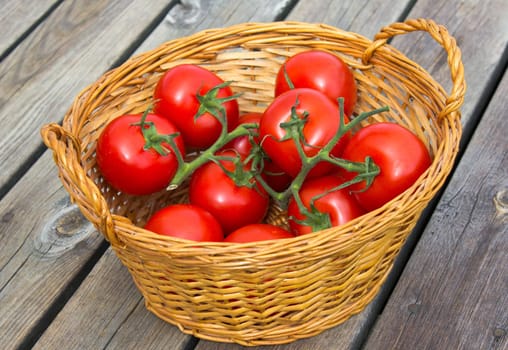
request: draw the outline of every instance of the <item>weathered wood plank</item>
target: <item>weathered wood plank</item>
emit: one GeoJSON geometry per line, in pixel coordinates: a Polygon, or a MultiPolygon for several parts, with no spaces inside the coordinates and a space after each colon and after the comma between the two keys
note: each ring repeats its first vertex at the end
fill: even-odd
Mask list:
{"type": "MultiPolygon", "coordinates": [[[[167,349],[183,350],[188,349],[189,344],[194,341],[192,337],[184,334],[175,327],[159,319],[154,315],[146,311],[143,299],[140,298],[136,308],[132,312],[123,324],[117,330],[105,349],[144,349],[148,350],[167,349]]],[[[90,337],[86,337],[88,342],[90,337]]],[[[82,349],[78,347],[75,349],[82,349]]]]}
{"type": "Polygon", "coordinates": [[[8,56],[0,64],[0,118],[2,125],[0,132],[0,164],[10,164],[0,172],[0,188],[6,185],[41,143],[38,131],[41,125],[47,122],[60,120],[71,104],[72,100],[82,88],[96,80],[101,74],[119,60],[144,31],[166,9],[168,1],[162,0],[151,1],[148,7],[145,1],[112,0],[95,2],[73,1],[64,2],[54,11],[8,56]]]}
{"type": "Polygon", "coordinates": [[[506,136],[508,132],[508,121],[506,117],[508,85],[508,76],[505,75],[478,127],[432,218],[409,261],[389,301],[366,344],[366,349],[508,349],[508,254],[508,145],[506,136]]]}
{"type": "Polygon", "coordinates": [[[42,0],[38,1],[24,0],[2,0],[0,3],[0,7],[2,10],[0,13],[0,33],[3,33],[0,37],[0,57],[3,57],[7,49],[20,40],[23,35],[38,21],[54,6],[58,4],[58,0],[42,0]]]}
{"type": "Polygon", "coordinates": [[[385,2],[376,0],[344,1],[313,1],[306,0],[299,1],[288,17],[288,19],[306,22],[313,22],[329,24],[345,30],[360,34],[370,39],[378,32],[381,27],[396,21],[402,16],[407,6],[410,6],[410,1],[398,0],[390,2],[390,6],[385,2]]]}
{"type": "Polygon", "coordinates": [[[110,248],[84,281],[82,286],[55,319],[54,324],[66,325],[70,323],[76,328],[62,327],[50,327],[33,349],[136,349],[159,349],[163,343],[167,349],[183,349],[190,338],[173,327],[145,311],[143,301],[130,276],[127,269],[122,265],[110,248]],[[124,323],[128,317],[132,322],[124,323]]]}
{"type": "MultiPolygon", "coordinates": [[[[10,165],[2,167],[0,184],[4,183],[39,141],[38,129],[43,121],[58,120],[69,106],[75,93],[118,59],[157,14],[167,6],[166,1],[154,1],[148,10],[145,2],[111,1],[92,4],[81,2],[67,2],[61,6],[6,58],[0,67],[1,92],[0,117],[2,121],[2,149],[0,153],[1,163],[10,165]],[[130,25],[134,20],[140,27],[134,28],[130,25]],[[130,27],[128,33],[124,33],[126,26],[130,27]]],[[[34,328],[69,283],[78,275],[80,270],[97,250],[103,240],[68,202],[68,196],[62,188],[48,151],[30,172],[0,202],[0,297],[2,304],[0,311],[0,342],[3,348],[11,348],[36,335],[34,328]],[[72,252],[65,251],[72,248],[72,252]]]]}
{"type": "Polygon", "coordinates": [[[198,31],[211,28],[222,27],[245,22],[267,22],[274,21],[283,12],[286,7],[290,5],[291,0],[257,1],[242,1],[208,0],[194,1],[181,1],[185,5],[179,4],[170,10],[164,20],[137,49],[137,52],[143,52],[152,49],[169,40],[185,36],[198,31]]]}
{"type": "Polygon", "coordinates": [[[0,348],[5,349],[15,348],[31,337],[36,336],[36,325],[69,282],[76,276],[100,245],[103,239],[82,216],[77,208],[69,204],[68,197],[59,180],[49,152],[47,152],[8,195],[0,202],[0,304],[0,348]]]}

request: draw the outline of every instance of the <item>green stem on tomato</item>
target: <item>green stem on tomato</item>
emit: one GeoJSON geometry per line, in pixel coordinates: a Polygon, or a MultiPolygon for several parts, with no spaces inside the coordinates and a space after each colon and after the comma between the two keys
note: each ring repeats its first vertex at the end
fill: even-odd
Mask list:
{"type": "Polygon", "coordinates": [[[189,177],[196,169],[217,157],[215,153],[232,140],[238,137],[247,135],[251,132],[249,130],[257,127],[257,124],[241,124],[232,131],[230,132],[222,132],[219,138],[210,147],[203,151],[194,160],[187,162],[183,161],[183,158],[180,154],[181,162],[179,160],[179,165],[178,169],[170,183],[167,189],[174,189],[181,185],[185,179],[189,177]]]}
{"type": "Polygon", "coordinates": [[[286,82],[288,85],[289,89],[293,90],[295,88],[294,84],[291,80],[287,72],[286,66],[284,63],[283,68],[284,78],[286,82]]]}
{"type": "Polygon", "coordinates": [[[209,113],[215,117],[223,126],[222,131],[227,132],[227,123],[225,109],[223,104],[230,101],[237,99],[241,94],[234,94],[230,96],[219,98],[218,94],[222,88],[228,87],[232,83],[229,81],[222,83],[215,86],[203,95],[198,92],[202,89],[200,88],[196,93],[196,97],[199,101],[200,105],[197,112],[194,117],[196,121],[202,114],[209,113]],[[225,129],[224,127],[225,123],[226,125],[225,129]]]}
{"type": "Polygon", "coordinates": [[[143,147],[144,150],[154,149],[159,155],[164,156],[168,155],[172,151],[169,149],[163,144],[165,143],[169,144],[174,151],[178,156],[179,152],[179,148],[173,140],[181,134],[177,132],[170,134],[160,134],[157,129],[154,123],[150,121],[146,121],[147,116],[151,112],[152,108],[150,107],[146,109],[142,115],[140,122],[134,123],[131,125],[140,127],[145,143],[143,147]]]}

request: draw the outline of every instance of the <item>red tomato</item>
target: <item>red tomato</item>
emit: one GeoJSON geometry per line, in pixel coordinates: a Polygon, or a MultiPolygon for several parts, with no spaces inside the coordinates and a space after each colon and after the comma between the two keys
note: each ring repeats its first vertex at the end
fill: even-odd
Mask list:
{"type": "Polygon", "coordinates": [[[224,240],[226,242],[230,242],[243,243],[259,241],[279,239],[286,238],[291,238],[295,236],[287,231],[275,225],[267,224],[259,223],[261,224],[252,224],[244,226],[236,230],[228,235],[224,240]]]}
{"type": "MultiPolygon", "coordinates": [[[[375,164],[380,168],[380,172],[376,177],[369,188],[362,192],[365,186],[364,181],[350,187],[360,205],[367,211],[373,210],[380,207],[403,192],[413,184],[430,165],[432,161],[429,153],[424,143],[409,130],[398,124],[385,122],[368,125],[357,132],[351,139],[343,153],[342,158],[349,160],[363,162],[367,156],[371,157],[375,164]]],[[[348,180],[353,178],[357,173],[350,173],[341,170],[341,172],[348,180]]]]}
{"type": "MultiPolygon", "coordinates": [[[[252,145],[249,139],[249,136],[245,135],[246,136],[241,136],[234,139],[224,146],[225,150],[229,149],[233,149],[243,156],[247,156],[251,153],[252,145]]],[[[240,116],[238,121],[238,125],[245,124],[258,124],[262,116],[262,113],[250,112],[252,113],[246,113],[240,116]]],[[[258,137],[254,137],[254,142],[258,143],[258,137]]],[[[253,130],[254,133],[257,133],[257,130],[253,130]]]]}
{"type": "Polygon", "coordinates": [[[159,234],[196,241],[209,241],[218,242],[223,241],[224,235],[221,227],[218,221],[207,211],[199,207],[186,204],[176,204],[162,208],[151,216],[145,226],[146,229],[159,234]]]}
{"type": "MultiPolygon", "coordinates": [[[[299,116],[308,113],[307,121],[303,127],[303,135],[306,143],[303,147],[306,156],[313,156],[329,142],[333,139],[339,129],[339,110],[337,105],[319,91],[306,88],[300,88],[287,91],[275,98],[265,111],[260,122],[259,135],[263,149],[268,155],[281,169],[292,177],[296,177],[301,170],[302,164],[295,142],[291,139],[284,139],[287,131],[279,125],[290,120],[292,107],[297,104],[296,112],[299,116]]],[[[312,169],[307,177],[317,177],[331,171],[334,167],[331,163],[321,162],[312,169]]],[[[339,140],[330,153],[339,157],[348,141],[349,133],[339,140]]],[[[345,123],[350,122],[345,115],[345,123]]]]}
{"type": "MultiPolygon", "coordinates": [[[[113,120],[105,127],[98,140],[96,150],[96,157],[98,166],[104,178],[116,189],[129,194],[138,195],[149,194],[164,189],[173,177],[178,168],[178,161],[169,143],[163,142],[162,146],[171,151],[165,155],[161,155],[153,148],[145,149],[146,143],[140,125],[133,125],[141,122],[142,114],[135,115],[123,115],[113,120]]],[[[158,134],[173,134],[178,132],[174,125],[165,118],[155,114],[148,114],[144,122],[153,123],[158,134]]],[[[184,144],[181,136],[176,136],[175,141],[180,153],[185,154],[184,144]]],[[[145,130],[150,126],[145,125],[145,130]]]]}
{"type": "Polygon", "coordinates": [[[340,57],[328,52],[317,50],[310,50],[295,54],[294,56],[288,58],[279,71],[276,78],[275,91],[275,97],[290,89],[285,77],[284,68],[291,81],[295,88],[300,88],[305,87],[315,89],[324,93],[337,104],[338,98],[343,96],[345,114],[350,117],[357,100],[357,89],[355,80],[351,70],[348,66],[340,57]]]}
{"type": "MultiPolygon", "coordinates": [[[[263,178],[272,189],[279,192],[284,190],[288,187],[292,180],[292,178],[287,174],[269,158],[265,156],[263,166],[264,171],[262,175],[263,178]]],[[[249,140],[249,136],[241,136],[233,140],[226,145],[223,149],[234,149],[241,155],[246,157],[251,153],[252,147],[251,141],[249,140]]],[[[256,123],[258,125],[263,114],[253,112],[251,113],[247,113],[241,116],[239,120],[239,124],[256,123]]],[[[259,143],[259,137],[254,137],[253,143],[259,143]]],[[[259,130],[253,130],[256,134],[259,130]]]]}
{"type": "MultiPolygon", "coordinates": [[[[349,194],[349,188],[333,191],[314,201],[315,208],[321,213],[325,213],[329,215],[332,227],[341,225],[363,214],[364,212],[353,197],[349,194]]],[[[328,175],[323,177],[310,179],[304,182],[299,192],[301,200],[307,209],[310,209],[310,204],[313,198],[322,194],[344,183],[344,179],[339,176],[333,175],[328,175]]],[[[312,226],[297,223],[294,219],[303,220],[307,218],[302,214],[294,198],[291,198],[288,207],[289,224],[291,231],[299,235],[306,234],[312,232],[312,226]]]]}
{"type": "MultiPolygon", "coordinates": [[[[264,217],[268,209],[269,202],[269,198],[265,191],[255,182],[255,178],[249,181],[256,184],[251,188],[244,186],[237,186],[233,180],[229,177],[219,165],[213,162],[208,162],[196,170],[191,177],[189,188],[189,197],[190,203],[202,207],[211,213],[221,224],[226,234],[240,227],[253,223],[259,223],[264,217]]],[[[225,169],[229,171],[234,171],[235,167],[234,162],[227,160],[221,160],[220,162],[225,169]]],[[[234,157],[238,156],[232,151],[223,151],[219,155],[234,157]]],[[[249,165],[244,165],[244,172],[249,172],[249,165]]]]}
{"type": "MultiPolygon", "coordinates": [[[[214,143],[221,133],[222,125],[213,115],[208,112],[196,117],[200,106],[197,94],[204,95],[218,85],[225,82],[212,72],[200,66],[188,64],[183,64],[174,67],[167,71],[159,80],[154,92],[155,105],[154,110],[167,118],[175,124],[182,134],[186,146],[195,149],[206,149],[214,143]]],[[[232,130],[237,124],[239,111],[237,100],[232,100],[222,103],[226,113],[228,131],[232,130]]],[[[218,90],[217,98],[224,98],[231,97],[233,93],[230,87],[226,86],[218,90]]]]}

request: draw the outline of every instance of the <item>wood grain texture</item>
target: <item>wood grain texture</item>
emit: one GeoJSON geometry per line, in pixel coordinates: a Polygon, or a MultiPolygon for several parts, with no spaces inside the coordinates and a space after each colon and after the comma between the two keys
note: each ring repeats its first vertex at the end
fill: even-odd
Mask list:
{"type": "Polygon", "coordinates": [[[37,1],[25,0],[0,0],[0,33],[3,33],[0,37],[0,57],[4,55],[5,51],[14,44],[21,39],[24,34],[35,24],[44,17],[45,13],[59,2],[56,0],[41,0],[37,1]]]}
{"type": "Polygon", "coordinates": [[[102,236],[84,219],[77,208],[69,203],[68,196],[63,189],[48,151],[17,185],[13,190],[6,195],[0,203],[0,304],[0,349],[11,349],[17,347],[27,338],[34,336],[33,329],[62,291],[79,272],[82,267],[93,254],[103,240],[102,236]]]}
{"type": "Polygon", "coordinates": [[[79,91],[94,81],[123,55],[167,5],[167,1],[160,0],[152,1],[148,7],[145,1],[111,0],[90,2],[80,1],[67,1],[60,6],[23,41],[0,65],[0,118],[2,125],[0,132],[0,164],[10,164],[0,172],[0,187],[4,186],[41,143],[39,131],[42,124],[61,120],[79,91]]]}
{"type": "Polygon", "coordinates": [[[190,337],[183,334],[177,328],[170,326],[144,310],[144,303],[129,274],[110,248],[84,281],[82,286],[56,318],[51,327],[50,326],[32,349],[159,349],[163,347],[170,349],[183,349],[190,337]],[[134,321],[125,323],[128,318],[134,321]],[[72,324],[74,328],[70,328],[67,324],[72,324]]]}
{"type": "Polygon", "coordinates": [[[180,4],[175,5],[167,14],[164,20],[139,47],[135,52],[144,52],[157,47],[164,42],[191,34],[201,30],[219,27],[223,27],[246,22],[269,22],[274,21],[289,4],[291,0],[264,0],[254,1],[203,0],[199,1],[185,1],[180,4]]]}
{"type": "Polygon", "coordinates": [[[299,1],[289,15],[289,19],[310,22],[316,22],[329,24],[345,30],[360,34],[372,40],[381,27],[397,21],[399,17],[403,15],[406,7],[410,5],[410,1],[404,0],[397,0],[391,1],[388,7],[386,2],[377,0],[339,1],[313,1],[306,0],[299,1]]]}
{"type": "Polygon", "coordinates": [[[452,179],[400,279],[394,292],[369,338],[365,349],[508,349],[508,169],[508,145],[506,137],[508,133],[508,121],[506,117],[508,85],[508,76],[505,76],[474,135],[452,179]]]}

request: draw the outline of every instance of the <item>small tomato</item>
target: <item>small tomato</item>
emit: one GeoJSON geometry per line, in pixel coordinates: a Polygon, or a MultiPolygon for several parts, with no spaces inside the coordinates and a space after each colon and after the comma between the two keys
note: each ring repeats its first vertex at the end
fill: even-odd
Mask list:
{"type": "MultiPolygon", "coordinates": [[[[108,183],[118,190],[132,195],[144,195],[156,192],[165,188],[170,182],[178,168],[178,162],[174,151],[168,143],[162,140],[159,144],[162,154],[156,149],[157,145],[150,146],[144,136],[141,124],[142,114],[133,114],[121,116],[111,121],[102,132],[98,140],[96,150],[96,160],[101,173],[108,183]]],[[[179,152],[185,155],[185,149],[182,137],[177,135],[178,130],[172,123],[163,117],[156,114],[147,114],[143,127],[146,131],[150,130],[161,135],[175,135],[174,140],[179,152]]]]}
{"type": "Polygon", "coordinates": [[[200,66],[191,64],[182,64],[172,68],[163,74],[156,86],[154,93],[155,106],[154,111],[169,119],[181,132],[186,146],[192,149],[206,149],[216,141],[222,131],[222,123],[209,112],[217,107],[217,103],[224,108],[228,132],[237,126],[239,111],[237,99],[221,102],[217,99],[230,98],[234,95],[230,86],[224,86],[213,92],[214,88],[225,83],[222,79],[212,72],[200,66]],[[202,106],[209,106],[211,109],[201,111],[202,106]],[[204,96],[204,101],[199,100],[198,95],[204,96]]]}

